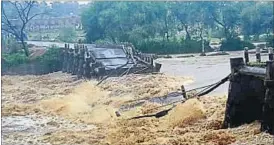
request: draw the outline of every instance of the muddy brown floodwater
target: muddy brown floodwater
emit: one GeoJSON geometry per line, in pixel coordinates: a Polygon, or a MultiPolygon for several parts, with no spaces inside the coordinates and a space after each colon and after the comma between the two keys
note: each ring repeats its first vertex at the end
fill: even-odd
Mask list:
{"type": "Polygon", "coordinates": [[[179,91],[181,85],[185,85],[187,89],[213,83],[226,76],[229,72],[229,57],[234,56],[240,56],[242,52],[235,52],[230,56],[222,56],[183,58],[161,59],[157,61],[163,63],[162,74],[136,75],[130,75],[119,78],[110,78],[100,85],[96,86],[97,81],[76,80],[73,76],[59,72],[46,75],[36,76],[2,76],[2,119],[2,139],[3,143],[12,145],[17,144],[63,144],[67,145],[82,144],[101,144],[105,145],[109,144],[126,145],[140,144],[159,145],[191,145],[200,144],[211,145],[244,144],[248,145],[255,144],[274,144],[273,136],[260,131],[260,124],[256,122],[229,129],[220,129],[224,116],[227,86],[199,99],[191,99],[182,104],[179,104],[165,116],[159,119],[155,118],[147,118],[135,120],[129,120],[128,118],[141,115],[153,113],[169,107],[161,108],[154,108],[162,105],[155,102],[150,102],[146,101],[132,109],[121,111],[121,117],[116,117],[115,112],[124,105],[133,104],[141,100],[147,100],[157,97],[162,96],[174,91],[179,91]]]}

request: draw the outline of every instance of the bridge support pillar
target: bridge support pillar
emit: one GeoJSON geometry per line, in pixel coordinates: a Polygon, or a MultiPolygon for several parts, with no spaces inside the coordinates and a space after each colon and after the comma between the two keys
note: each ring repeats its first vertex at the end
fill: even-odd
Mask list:
{"type": "Polygon", "coordinates": [[[271,133],[269,134],[274,134],[274,61],[267,61],[266,76],[265,82],[266,90],[264,102],[263,109],[263,115],[262,119],[261,130],[264,131],[271,133]]]}
{"type": "Polygon", "coordinates": [[[223,128],[234,127],[247,123],[250,123],[256,120],[261,120],[262,116],[262,108],[264,101],[265,91],[264,80],[260,78],[250,75],[246,75],[238,73],[238,71],[244,64],[243,58],[233,58],[231,59],[230,60],[231,68],[231,72],[232,74],[230,78],[230,81],[228,93],[228,97],[226,105],[226,109],[225,116],[223,124],[223,128]]]}

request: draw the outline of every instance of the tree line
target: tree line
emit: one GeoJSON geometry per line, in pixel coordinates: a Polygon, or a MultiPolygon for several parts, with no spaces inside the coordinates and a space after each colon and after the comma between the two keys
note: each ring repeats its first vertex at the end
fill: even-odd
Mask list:
{"type": "MultiPolygon", "coordinates": [[[[170,53],[197,52],[201,52],[201,47],[202,39],[210,40],[211,37],[224,38],[223,43],[229,43],[223,46],[235,45],[235,48],[222,48],[229,50],[240,49],[244,46],[250,46],[249,41],[258,40],[260,34],[266,34],[266,40],[273,39],[273,13],[273,2],[233,2],[229,1],[221,2],[173,2],[94,2],[86,9],[82,13],[82,21],[83,27],[86,33],[86,42],[99,42],[110,41],[114,43],[125,42],[132,42],[137,48],[147,52],[170,53]],[[238,40],[238,35],[243,35],[246,42],[238,40]]],[[[205,41],[205,46],[208,46],[208,41],[205,41]]]]}

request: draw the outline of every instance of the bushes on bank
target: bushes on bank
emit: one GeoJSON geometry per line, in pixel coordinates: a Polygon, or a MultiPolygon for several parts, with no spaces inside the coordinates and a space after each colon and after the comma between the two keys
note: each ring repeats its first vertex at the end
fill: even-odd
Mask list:
{"type": "Polygon", "coordinates": [[[68,27],[69,28],[64,28],[61,30],[57,39],[61,41],[62,42],[75,42],[75,41],[77,37],[76,30],[74,28],[68,27]]]}
{"type": "MultiPolygon", "coordinates": [[[[184,40],[178,40],[174,39],[176,40],[165,41],[159,40],[147,40],[139,42],[134,44],[135,47],[141,51],[147,53],[168,54],[185,53],[198,53],[202,52],[202,46],[201,41],[191,40],[186,41],[184,40]]],[[[209,51],[209,42],[205,41],[204,42],[205,50],[208,51],[209,51]]]]}
{"type": "Polygon", "coordinates": [[[61,62],[62,64],[61,55],[61,49],[55,46],[51,46],[43,55],[36,58],[36,59],[41,65],[45,65],[46,67],[52,71],[55,71],[59,69],[57,68],[61,68],[61,62]]]}
{"type": "MultiPolygon", "coordinates": [[[[135,47],[136,48],[142,52],[146,53],[167,54],[172,54],[193,53],[201,53],[202,51],[202,44],[201,40],[186,40],[182,39],[170,39],[169,41],[160,39],[146,39],[132,42],[135,47]]],[[[250,49],[254,49],[255,47],[253,44],[248,41],[243,41],[239,38],[231,38],[233,39],[224,40],[223,39],[222,44],[220,49],[223,51],[235,51],[242,50],[245,48],[243,47],[248,47],[250,49]]],[[[208,40],[204,40],[205,53],[206,52],[210,52],[214,50],[210,48],[208,40]]],[[[99,44],[114,44],[109,40],[98,40],[94,43],[99,44]]]]}
{"type": "MultiPolygon", "coordinates": [[[[189,53],[201,53],[202,51],[202,47],[201,40],[172,40],[168,41],[156,40],[146,40],[136,43],[138,44],[134,44],[136,48],[142,51],[143,52],[151,53],[164,54],[168,54],[189,53]]],[[[224,40],[223,39],[222,44],[220,49],[223,51],[233,51],[242,50],[245,48],[243,47],[248,47],[250,49],[254,49],[255,47],[253,44],[248,41],[243,41],[239,39],[241,38],[231,38],[233,39],[224,40]]],[[[207,52],[212,51],[212,50],[209,45],[209,41],[204,41],[204,45],[206,53],[207,52]]],[[[273,45],[273,41],[270,40],[269,41],[269,46],[273,45]]],[[[272,39],[273,40],[273,37],[272,37],[268,39],[272,39]]]]}
{"type": "Polygon", "coordinates": [[[224,40],[223,39],[222,44],[220,49],[223,51],[233,51],[242,50],[245,48],[243,47],[248,47],[249,49],[253,49],[256,47],[253,44],[247,41],[243,41],[239,39],[241,38],[230,38],[232,39],[224,40]]]}
{"type": "Polygon", "coordinates": [[[17,66],[17,65],[25,63],[29,61],[28,57],[26,57],[25,53],[21,51],[19,51],[15,53],[3,53],[2,56],[2,60],[5,62],[2,62],[2,67],[8,67],[17,66]]]}
{"type": "Polygon", "coordinates": [[[15,67],[21,64],[29,63],[34,62],[42,66],[46,70],[52,71],[56,71],[61,68],[61,49],[55,46],[53,46],[49,48],[48,49],[42,56],[39,56],[33,59],[29,59],[31,58],[25,56],[24,52],[21,51],[16,53],[6,53],[2,54],[2,69],[5,69],[11,67],[15,67]]]}

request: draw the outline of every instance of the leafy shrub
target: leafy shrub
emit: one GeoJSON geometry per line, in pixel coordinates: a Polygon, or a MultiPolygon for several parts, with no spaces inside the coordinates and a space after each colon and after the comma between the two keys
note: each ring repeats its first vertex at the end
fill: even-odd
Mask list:
{"type": "Polygon", "coordinates": [[[223,51],[233,51],[242,50],[245,48],[243,47],[248,47],[249,49],[253,49],[256,47],[253,44],[247,41],[241,41],[240,38],[231,38],[233,39],[224,40],[223,39],[222,44],[220,49],[223,51]]]}
{"type": "Polygon", "coordinates": [[[24,52],[21,51],[17,53],[14,53],[10,54],[6,53],[2,54],[2,69],[7,69],[11,67],[16,67],[21,64],[33,64],[43,71],[48,73],[49,72],[59,71],[61,67],[61,49],[55,46],[51,46],[42,56],[39,56],[33,59],[30,58],[25,56],[24,52]]]}
{"type": "Polygon", "coordinates": [[[61,62],[62,64],[60,57],[61,59],[61,52],[60,48],[59,48],[56,46],[51,46],[43,55],[37,58],[38,61],[43,65],[47,66],[50,70],[54,71],[61,67],[61,62]]]}
{"type": "Polygon", "coordinates": [[[7,67],[16,66],[20,64],[22,64],[28,62],[29,58],[28,60],[28,57],[26,57],[25,53],[21,51],[18,52],[9,54],[8,53],[4,53],[3,52],[2,57],[4,61],[2,64],[2,67],[5,67],[3,68],[7,67]]]}
{"type": "Polygon", "coordinates": [[[58,37],[59,37],[58,39],[63,42],[77,42],[75,41],[77,37],[75,29],[68,27],[70,28],[63,28],[60,32],[58,37]]]}

